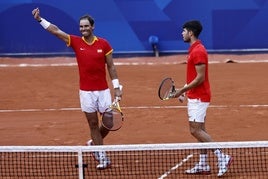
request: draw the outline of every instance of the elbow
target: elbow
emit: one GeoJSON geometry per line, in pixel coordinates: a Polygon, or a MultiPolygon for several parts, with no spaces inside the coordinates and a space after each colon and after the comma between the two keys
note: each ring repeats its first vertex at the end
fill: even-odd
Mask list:
{"type": "Polygon", "coordinates": [[[199,77],[201,78],[198,78],[197,82],[197,86],[201,84],[205,81],[205,78],[203,77],[199,77]]]}
{"type": "Polygon", "coordinates": [[[203,83],[205,80],[204,76],[202,79],[201,77],[200,83],[203,83]]]}

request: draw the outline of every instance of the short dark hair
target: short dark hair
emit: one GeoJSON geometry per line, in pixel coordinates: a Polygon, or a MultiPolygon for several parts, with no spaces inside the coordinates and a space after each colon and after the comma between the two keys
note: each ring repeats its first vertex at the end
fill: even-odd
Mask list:
{"type": "Polygon", "coordinates": [[[91,26],[94,26],[95,21],[94,21],[93,17],[87,14],[85,15],[81,17],[80,17],[79,21],[83,20],[81,19],[86,19],[90,22],[91,26]]]}
{"type": "Polygon", "coordinates": [[[192,20],[187,22],[183,25],[183,29],[184,28],[188,30],[193,32],[195,36],[195,37],[199,38],[198,37],[201,32],[203,28],[201,24],[198,20],[192,20]]]}

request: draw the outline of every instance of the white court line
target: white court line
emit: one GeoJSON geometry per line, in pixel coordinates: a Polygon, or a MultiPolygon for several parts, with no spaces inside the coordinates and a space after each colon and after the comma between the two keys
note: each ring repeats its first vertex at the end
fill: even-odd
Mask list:
{"type": "Polygon", "coordinates": [[[180,167],[191,158],[193,157],[193,154],[188,155],[186,158],[185,158],[179,163],[178,163],[167,171],[162,175],[157,179],[162,179],[166,177],[173,171],[179,168],[180,167]]]}
{"type": "MultiPolygon", "coordinates": [[[[49,108],[45,109],[0,109],[0,113],[4,113],[21,112],[35,112],[54,111],[79,111],[82,109],[78,108],[49,108]]],[[[123,109],[185,109],[188,107],[186,106],[128,106],[124,107],[120,107],[123,109]]],[[[255,104],[253,105],[229,105],[231,106],[225,105],[211,105],[208,107],[213,108],[264,108],[268,107],[268,104],[260,105],[255,104]]]]}
{"type": "MultiPolygon", "coordinates": [[[[13,64],[0,64],[0,67],[48,67],[67,66],[77,66],[77,63],[75,62],[66,63],[68,62],[63,62],[61,63],[51,63],[45,64],[47,63],[43,63],[37,64],[39,63],[33,64],[29,63],[13,64]]],[[[160,61],[154,62],[141,62],[143,61],[138,62],[132,61],[134,62],[128,62],[130,61],[126,60],[123,62],[114,62],[116,66],[117,65],[134,65],[132,66],[141,65],[171,65],[180,64],[184,63],[182,61],[168,62],[163,61],[159,62],[160,61]]],[[[268,60],[242,60],[240,61],[235,61],[238,63],[264,63],[262,62],[268,63],[268,60]]],[[[210,64],[224,63],[226,62],[218,61],[209,61],[210,64]]]]}
{"type": "Polygon", "coordinates": [[[20,64],[0,64],[0,67],[56,67],[60,66],[58,67],[65,66],[77,66],[77,63],[59,63],[43,64],[29,64],[24,63],[20,64]]]}

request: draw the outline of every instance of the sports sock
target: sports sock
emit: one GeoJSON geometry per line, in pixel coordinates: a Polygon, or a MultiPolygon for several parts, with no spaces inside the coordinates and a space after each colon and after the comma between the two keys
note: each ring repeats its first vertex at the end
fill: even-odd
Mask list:
{"type": "Polygon", "coordinates": [[[104,151],[99,151],[99,156],[101,160],[105,160],[106,158],[106,152],[104,151]]]}
{"type": "Polygon", "coordinates": [[[207,156],[209,155],[205,154],[200,154],[199,165],[206,165],[207,163],[207,156]]]}
{"type": "Polygon", "coordinates": [[[216,149],[214,152],[214,153],[217,157],[219,161],[220,160],[224,157],[224,155],[220,149],[216,149]]]}

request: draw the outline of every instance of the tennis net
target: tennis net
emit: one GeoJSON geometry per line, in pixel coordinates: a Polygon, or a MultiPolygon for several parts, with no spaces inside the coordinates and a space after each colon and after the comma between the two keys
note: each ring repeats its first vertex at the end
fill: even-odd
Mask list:
{"type": "Polygon", "coordinates": [[[0,178],[7,179],[16,178],[39,179],[48,179],[52,178],[59,179],[78,179],[93,178],[109,179],[146,178],[160,179],[165,178],[216,178],[218,171],[217,165],[218,160],[213,151],[220,148],[223,152],[233,157],[233,162],[225,176],[227,178],[266,178],[268,175],[268,141],[249,141],[245,142],[224,142],[202,143],[183,143],[161,144],[144,144],[122,145],[86,146],[0,146],[0,178]],[[208,149],[208,164],[210,165],[211,175],[191,175],[185,174],[185,170],[192,168],[199,159],[199,154],[201,149],[208,149]],[[90,154],[95,151],[105,151],[112,162],[111,167],[104,170],[96,170],[97,163],[90,154]]]}

